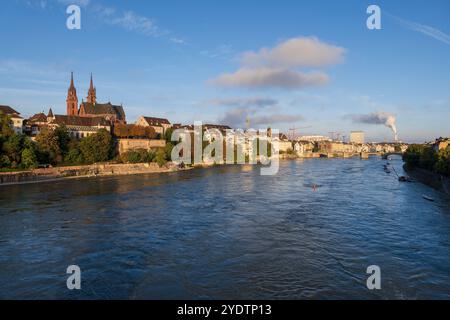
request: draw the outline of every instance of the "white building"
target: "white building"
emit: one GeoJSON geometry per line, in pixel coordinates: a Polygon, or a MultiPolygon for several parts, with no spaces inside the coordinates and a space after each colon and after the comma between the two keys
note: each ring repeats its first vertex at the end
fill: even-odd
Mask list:
{"type": "Polygon", "coordinates": [[[23,123],[24,119],[19,115],[21,114],[9,106],[1,105],[0,106],[0,113],[6,114],[6,115],[10,117],[11,122],[11,126],[15,133],[19,134],[23,133],[23,123]]]}
{"type": "Polygon", "coordinates": [[[350,134],[350,143],[360,144],[364,144],[365,140],[365,133],[362,131],[351,131],[350,134]]]}
{"type": "Polygon", "coordinates": [[[332,139],[326,136],[318,135],[311,135],[307,136],[302,136],[297,138],[298,141],[318,142],[325,141],[332,141],[332,139]]]}

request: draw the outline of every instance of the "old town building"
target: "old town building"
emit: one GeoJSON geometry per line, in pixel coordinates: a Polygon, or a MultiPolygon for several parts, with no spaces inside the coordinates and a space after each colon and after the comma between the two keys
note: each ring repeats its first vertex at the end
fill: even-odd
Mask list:
{"type": "Polygon", "coordinates": [[[11,127],[15,132],[19,134],[23,132],[23,118],[19,115],[21,114],[9,106],[1,105],[0,106],[0,113],[6,114],[6,115],[10,117],[11,123],[11,127]]]}
{"type": "Polygon", "coordinates": [[[166,130],[171,127],[171,123],[167,119],[161,118],[151,117],[141,116],[136,122],[135,124],[139,126],[148,127],[153,127],[156,133],[161,135],[165,134],[166,130]]]}

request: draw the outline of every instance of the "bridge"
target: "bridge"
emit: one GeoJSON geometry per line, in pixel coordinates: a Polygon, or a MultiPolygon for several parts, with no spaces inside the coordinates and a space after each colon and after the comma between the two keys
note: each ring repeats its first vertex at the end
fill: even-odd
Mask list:
{"type": "Polygon", "coordinates": [[[374,155],[383,157],[382,158],[382,159],[386,159],[390,156],[393,155],[397,155],[401,156],[404,154],[401,152],[389,152],[385,153],[381,152],[362,152],[358,155],[360,155],[361,159],[366,159],[370,156],[374,156],[374,155]]]}
{"type": "Polygon", "coordinates": [[[383,153],[382,155],[382,159],[388,159],[389,156],[396,155],[403,156],[403,153],[401,152],[386,152],[388,153],[383,153]]]}

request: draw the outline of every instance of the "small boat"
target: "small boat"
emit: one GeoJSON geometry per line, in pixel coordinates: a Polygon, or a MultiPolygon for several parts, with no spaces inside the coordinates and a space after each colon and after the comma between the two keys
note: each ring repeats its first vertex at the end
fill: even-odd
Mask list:
{"type": "Polygon", "coordinates": [[[400,176],[398,179],[398,181],[403,182],[411,182],[411,178],[407,176],[400,176]]]}
{"type": "Polygon", "coordinates": [[[385,169],[385,172],[389,174],[392,172],[388,169],[385,169]]]}
{"type": "Polygon", "coordinates": [[[423,198],[429,201],[434,202],[435,200],[429,196],[425,195],[422,195],[423,198]]]}

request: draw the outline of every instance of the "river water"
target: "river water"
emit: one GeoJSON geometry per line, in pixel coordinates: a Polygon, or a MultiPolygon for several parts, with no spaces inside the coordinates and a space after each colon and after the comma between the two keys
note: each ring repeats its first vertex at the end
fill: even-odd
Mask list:
{"type": "MultiPolygon", "coordinates": [[[[368,160],[352,159],[313,159],[282,161],[277,176],[261,176],[257,166],[226,166],[166,174],[157,174],[70,180],[36,184],[0,187],[0,298],[53,299],[262,299],[373,299],[450,298],[450,201],[448,197],[420,183],[399,183],[394,175],[383,172],[384,159],[372,158],[368,160]],[[66,268],[73,264],[81,267],[81,290],[68,290],[66,286],[66,268]],[[367,290],[368,265],[378,265],[381,270],[381,290],[367,290]],[[422,199],[423,194],[434,197],[435,203],[422,199]],[[312,184],[320,185],[314,192],[312,184]]],[[[402,162],[398,159],[391,162],[400,174],[402,162]]]]}

